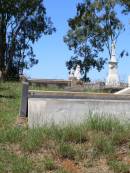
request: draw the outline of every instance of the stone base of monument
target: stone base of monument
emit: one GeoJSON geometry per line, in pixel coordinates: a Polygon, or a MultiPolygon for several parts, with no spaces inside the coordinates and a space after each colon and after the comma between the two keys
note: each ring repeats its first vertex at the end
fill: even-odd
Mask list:
{"type": "Polygon", "coordinates": [[[126,87],[128,88],[125,88],[115,93],[117,95],[130,95],[130,87],[126,87]]]}
{"type": "Polygon", "coordinates": [[[29,92],[28,105],[28,124],[30,128],[37,127],[41,127],[47,125],[55,124],[61,126],[73,123],[78,124],[84,122],[90,114],[95,114],[109,116],[114,116],[119,118],[122,120],[129,120],[130,118],[130,96],[126,96],[120,95],[121,96],[110,94],[90,94],[82,92],[77,93],[71,92],[47,92],[35,91],[31,91],[29,92]]]}
{"type": "Polygon", "coordinates": [[[115,93],[117,95],[130,95],[130,76],[128,76],[128,87],[125,88],[115,93]]]}

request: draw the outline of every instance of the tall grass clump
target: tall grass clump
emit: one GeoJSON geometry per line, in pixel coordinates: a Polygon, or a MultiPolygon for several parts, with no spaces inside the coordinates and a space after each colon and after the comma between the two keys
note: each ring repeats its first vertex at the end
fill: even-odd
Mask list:
{"type": "Polygon", "coordinates": [[[47,157],[43,160],[44,166],[44,168],[47,172],[47,170],[50,171],[56,169],[56,166],[53,159],[49,157],[47,157]]]}
{"type": "Polygon", "coordinates": [[[113,154],[115,150],[112,140],[107,136],[102,133],[97,133],[99,134],[96,134],[93,138],[92,144],[94,148],[95,152],[96,154],[97,152],[97,155],[101,154],[108,155],[113,154]]]}
{"type": "Polygon", "coordinates": [[[1,130],[0,133],[0,143],[6,143],[4,142],[9,143],[17,143],[22,142],[22,141],[24,137],[24,129],[18,128],[12,128],[5,130],[1,130]]]}
{"type": "Polygon", "coordinates": [[[46,141],[46,137],[44,132],[42,128],[38,128],[36,129],[31,129],[27,131],[26,137],[25,137],[23,142],[22,143],[22,147],[25,151],[34,152],[40,148],[44,142],[45,139],[46,141]]]}
{"type": "Polygon", "coordinates": [[[124,129],[124,127],[120,122],[119,120],[109,115],[102,115],[94,114],[90,114],[88,118],[87,119],[86,124],[88,129],[90,130],[94,130],[98,132],[102,131],[103,132],[107,134],[109,134],[114,131],[120,130],[120,131],[124,129]]]}
{"type": "Polygon", "coordinates": [[[5,150],[6,149],[0,149],[0,173],[12,172],[13,173],[27,173],[31,172],[31,171],[33,168],[32,162],[25,156],[18,156],[5,150]]]}
{"type": "Polygon", "coordinates": [[[109,163],[108,164],[113,171],[114,169],[114,173],[129,173],[130,171],[130,165],[128,164],[123,163],[120,161],[115,160],[111,160],[107,162],[109,163]]]}
{"type": "Polygon", "coordinates": [[[68,126],[63,128],[63,133],[62,140],[65,142],[81,143],[82,143],[88,140],[88,137],[86,129],[81,125],[76,125],[78,126],[74,125],[70,125],[68,126]]]}
{"type": "Polygon", "coordinates": [[[67,142],[80,143],[84,142],[88,140],[87,130],[85,129],[83,125],[78,125],[70,124],[66,126],[60,127],[62,126],[57,126],[53,124],[49,127],[44,127],[43,130],[46,135],[50,139],[52,139],[58,142],[58,143],[61,142],[67,142]]]}
{"type": "Polygon", "coordinates": [[[72,145],[65,143],[60,143],[59,147],[58,148],[58,153],[62,158],[67,159],[74,159],[75,157],[76,152],[73,147],[72,145]]]}

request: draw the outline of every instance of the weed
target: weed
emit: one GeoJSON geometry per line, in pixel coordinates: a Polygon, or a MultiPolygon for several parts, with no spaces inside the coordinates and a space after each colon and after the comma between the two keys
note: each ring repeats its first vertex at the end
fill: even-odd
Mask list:
{"type": "Polygon", "coordinates": [[[111,138],[113,142],[113,144],[117,145],[121,145],[128,142],[130,138],[130,134],[128,129],[125,129],[121,131],[119,130],[114,131],[111,135],[111,138]]]}
{"type": "Polygon", "coordinates": [[[94,139],[93,144],[93,145],[95,149],[97,154],[104,154],[108,155],[113,153],[114,151],[114,147],[111,140],[110,139],[110,138],[101,133],[97,133],[99,134],[95,134],[97,135],[93,137],[93,141],[94,139]]]}
{"type": "Polygon", "coordinates": [[[56,169],[56,167],[53,159],[48,157],[46,157],[43,162],[44,164],[44,169],[47,170],[51,170],[49,171],[56,169]]]}
{"type": "Polygon", "coordinates": [[[40,148],[44,142],[45,136],[45,135],[42,129],[38,128],[36,129],[34,129],[28,130],[27,134],[22,144],[22,147],[25,151],[34,152],[40,148]]]}
{"type": "Polygon", "coordinates": [[[123,130],[123,127],[118,119],[114,118],[113,119],[110,115],[106,116],[108,115],[103,116],[105,115],[101,115],[93,114],[93,116],[90,112],[90,115],[87,120],[86,124],[88,128],[88,129],[92,130],[96,130],[97,132],[101,131],[105,133],[110,134],[112,132],[116,130],[121,130],[119,131],[123,130]]]}
{"type": "Polygon", "coordinates": [[[28,158],[24,156],[21,156],[19,157],[13,154],[8,152],[9,151],[4,150],[0,150],[0,173],[8,172],[19,173],[29,173],[32,168],[32,164],[30,160],[26,159],[28,158]]]}
{"type": "Polygon", "coordinates": [[[47,136],[49,136],[47,137],[57,141],[58,142],[67,142],[82,143],[88,140],[87,130],[81,125],[79,126],[77,126],[73,124],[72,124],[70,125],[69,125],[65,127],[59,127],[55,125],[49,126],[51,127],[47,127],[45,128],[44,126],[43,130],[46,135],[47,136]]]}
{"type": "Polygon", "coordinates": [[[11,143],[16,143],[21,142],[24,136],[23,129],[17,128],[10,128],[12,129],[5,130],[1,130],[0,133],[0,143],[8,142],[11,143]]]}
{"type": "Polygon", "coordinates": [[[130,171],[130,166],[121,162],[121,161],[114,160],[110,160],[108,163],[108,164],[110,167],[110,168],[114,170],[114,173],[129,173],[130,171]]]}
{"type": "Polygon", "coordinates": [[[88,140],[87,132],[82,126],[78,126],[73,125],[69,126],[68,126],[63,129],[63,141],[66,142],[67,142],[82,143],[88,140]]]}
{"type": "Polygon", "coordinates": [[[74,159],[75,155],[75,150],[73,148],[70,144],[62,143],[59,145],[58,152],[59,153],[61,157],[69,159],[74,159]]]}

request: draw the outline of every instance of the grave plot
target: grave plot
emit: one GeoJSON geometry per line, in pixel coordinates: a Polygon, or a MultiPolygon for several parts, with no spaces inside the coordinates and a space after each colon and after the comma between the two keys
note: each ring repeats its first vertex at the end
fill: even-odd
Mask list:
{"type": "Polygon", "coordinates": [[[25,118],[23,117],[28,117],[28,125],[30,128],[37,127],[42,127],[40,126],[55,124],[63,126],[72,123],[80,123],[86,120],[88,116],[98,114],[98,115],[109,116],[115,116],[123,120],[128,120],[130,117],[130,111],[129,107],[130,103],[130,95],[119,95],[100,93],[101,94],[93,93],[75,92],[53,91],[44,91],[32,90],[28,90],[28,83],[24,81],[23,85],[21,105],[20,112],[20,117],[25,118]]]}

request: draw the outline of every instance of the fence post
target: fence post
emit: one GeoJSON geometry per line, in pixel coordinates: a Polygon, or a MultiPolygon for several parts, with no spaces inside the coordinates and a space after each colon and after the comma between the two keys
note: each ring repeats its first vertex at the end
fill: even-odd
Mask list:
{"type": "Polygon", "coordinates": [[[19,116],[22,118],[26,118],[28,115],[28,90],[29,86],[28,82],[23,82],[22,85],[23,83],[22,90],[21,103],[20,107],[19,116]]]}

